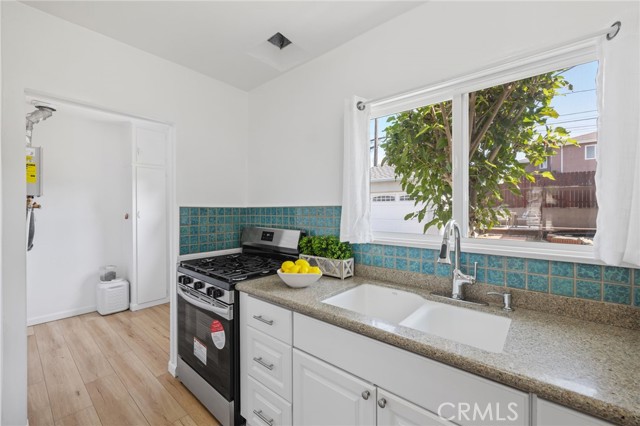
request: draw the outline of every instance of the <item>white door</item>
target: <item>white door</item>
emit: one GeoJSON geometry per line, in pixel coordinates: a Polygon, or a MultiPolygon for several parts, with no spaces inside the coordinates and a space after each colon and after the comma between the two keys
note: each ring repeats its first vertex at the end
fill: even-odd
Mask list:
{"type": "Polygon", "coordinates": [[[382,389],[378,388],[377,397],[377,426],[454,426],[454,424],[420,407],[382,389]]]}
{"type": "Polygon", "coordinates": [[[376,420],[375,397],[375,387],[371,384],[364,381],[300,351],[293,349],[293,424],[297,426],[358,426],[363,425],[370,426],[375,425],[376,420]]]}
{"type": "Polygon", "coordinates": [[[137,239],[136,254],[136,299],[133,304],[139,305],[165,299],[168,295],[168,261],[167,256],[168,250],[166,182],[166,173],[164,168],[154,168],[136,167],[136,235],[137,239]]]}

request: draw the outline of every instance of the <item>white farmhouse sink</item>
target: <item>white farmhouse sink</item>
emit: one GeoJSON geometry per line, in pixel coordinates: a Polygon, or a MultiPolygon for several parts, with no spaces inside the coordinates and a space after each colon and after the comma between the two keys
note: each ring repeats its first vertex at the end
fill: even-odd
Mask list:
{"type": "Polygon", "coordinates": [[[322,302],[392,323],[492,352],[502,352],[510,327],[511,319],[504,317],[427,300],[420,296],[413,293],[371,284],[364,284],[326,299],[322,302]]]}
{"type": "Polygon", "coordinates": [[[502,352],[510,327],[511,319],[499,316],[431,301],[426,301],[423,305],[410,315],[400,322],[400,325],[478,348],[497,353],[502,352]]]}
{"type": "Polygon", "coordinates": [[[421,306],[426,301],[420,296],[413,293],[370,284],[363,284],[326,299],[322,302],[375,318],[381,319],[392,323],[397,324],[421,306]]]}

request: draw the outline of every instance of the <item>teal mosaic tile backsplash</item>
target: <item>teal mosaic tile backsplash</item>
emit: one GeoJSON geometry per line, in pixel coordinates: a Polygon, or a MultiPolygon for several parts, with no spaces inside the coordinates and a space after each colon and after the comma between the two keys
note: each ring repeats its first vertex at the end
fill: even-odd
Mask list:
{"type": "MultiPolygon", "coordinates": [[[[500,286],[571,297],[629,305],[640,306],[640,269],[634,269],[545,260],[466,253],[461,254],[461,269],[466,273],[472,273],[474,261],[478,263],[477,276],[478,282],[500,286]]],[[[372,244],[353,245],[356,264],[361,264],[410,271],[439,276],[450,276],[450,266],[436,263],[437,250],[411,248],[372,244]]]]}
{"type": "MultiPolygon", "coordinates": [[[[461,253],[461,269],[467,273],[472,272],[474,262],[478,262],[477,278],[479,282],[510,288],[514,288],[563,296],[630,305],[640,307],[640,269],[633,269],[566,262],[468,253],[461,253]]],[[[215,208],[180,207],[180,255],[240,247],[240,235],[244,226],[264,226],[306,230],[309,235],[339,235],[341,207],[337,206],[311,207],[295,207],[215,208]]],[[[355,263],[445,277],[451,274],[450,266],[436,263],[437,250],[374,244],[355,244],[354,249],[355,263]]]]}
{"type": "Polygon", "coordinates": [[[340,224],[340,207],[328,206],[330,207],[266,207],[244,208],[220,208],[180,207],[180,255],[235,248],[240,247],[241,230],[246,226],[261,226],[294,229],[303,229],[310,235],[338,235],[340,224]]]}

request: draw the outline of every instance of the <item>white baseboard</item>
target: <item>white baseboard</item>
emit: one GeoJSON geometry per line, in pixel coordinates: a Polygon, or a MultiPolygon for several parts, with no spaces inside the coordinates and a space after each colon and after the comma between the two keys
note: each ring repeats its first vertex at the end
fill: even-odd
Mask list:
{"type": "Polygon", "coordinates": [[[177,366],[176,363],[169,361],[168,366],[168,372],[174,377],[176,377],[176,370],[177,366]]]}
{"type": "Polygon", "coordinates": [[[96,305],[75,309],[35,317],[27,318],[27,326],[30,326],[48,322],[71,317],[88,313],[93,312],[97,310],[97,306],[96,305]]]}
{"type": "Polygon", "coordinates": [[[169,296],[167,298],[154,301],[141,304],[130,304],[130,309],[131,311],[135,311],[151,307],[162,304],[168,303],[170,300],[169,296]]]}

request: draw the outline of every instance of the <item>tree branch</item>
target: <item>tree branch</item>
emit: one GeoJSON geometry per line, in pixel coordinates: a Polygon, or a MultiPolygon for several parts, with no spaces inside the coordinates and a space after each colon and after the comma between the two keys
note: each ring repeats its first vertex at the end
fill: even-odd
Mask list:
{"type": "Polygon", "coordinates": [[[490,115],[486,120],[483,126],[473,140],[470,147],[470,154],[476,151],[485,135],[486,134],[498,113],[502,105],[510,94],[514,91],[515,87],[514,83],[510,83],[503,91],[499,98],[494,105],[491,111],[490,115]]]}
{"type": "Polygon", "coordinates": [[[446,105],[443,101],[440,104],[441,109],[442,119],[444,123],[445,135],[448,141],[448,145],[451,146],[452,140],[451,130],[449,124],[448,118],[448,114],[446,109],[446,105]]]}
{"type": "Polygon", "coordinates": [[[469,95],[469,136],[468,136],[470,141],[472,136],[472,131],[475,126],[476,112],[475,103],[477,94],[475,93],[477,92],[471,92],[469,95]]]}

